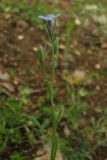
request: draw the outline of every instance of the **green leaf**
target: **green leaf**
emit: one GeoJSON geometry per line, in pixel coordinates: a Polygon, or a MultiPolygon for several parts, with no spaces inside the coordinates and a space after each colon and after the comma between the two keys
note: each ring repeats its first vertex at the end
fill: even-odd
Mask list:
{"type": "Polygon", "coordinates": [[[40,63],[40,66],[43,71],[45,67],[45,53],[43,49],[44,48],[39,48],[37,52],[36,51],[36,55],[40,63]]]}
{"type": "Polygon", "coordinates": [[[66,48],[68,49],[70,45],[71,37],[70,35],[72,31],[75,24],[75,19],[70,20],[67,24],[66,29],[66,48]]]}

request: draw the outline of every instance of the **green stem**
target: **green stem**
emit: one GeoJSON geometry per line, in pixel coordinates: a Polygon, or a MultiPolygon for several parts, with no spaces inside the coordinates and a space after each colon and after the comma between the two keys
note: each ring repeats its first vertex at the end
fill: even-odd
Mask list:
{"type": "Polygon", "coordinates": [[[54,98],[54,87],[55,73],[55,44],[54,46],[55,40],[52,39],[52,57],[51,72],[52,70],[51,75],[51,83],[52,91],[50,97],[51,95],[51,102],[52,116],[52,131],[53,129],[52,136],[52,143],[51,156],[51,160],[55,160],[57,148],[57,141],[56,138],[57,138],[56,134],[57,136],[56,131],[56,126],[55,113],[54,98]]]}

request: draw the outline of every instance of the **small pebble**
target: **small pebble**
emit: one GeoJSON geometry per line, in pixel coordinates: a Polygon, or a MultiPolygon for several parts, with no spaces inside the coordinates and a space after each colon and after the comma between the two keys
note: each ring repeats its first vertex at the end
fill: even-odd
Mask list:
{"type": "Polygon", "coordinates": [[[96,64],[95,67],[96,69],[100,69],[101,67],[101,65],[100,64],[96,64]]]}
{"type": "Polygon", "coordinates": [[[35,53],[36,51],[37,53],[38,49],[37,47],[33,47],[32,49],[35,53]]]}
{"type": "Polygon", "coordinates": [[[18,40],[23,40],[24,39],[24,35],[19,35],[18,38],[18,40]]]}

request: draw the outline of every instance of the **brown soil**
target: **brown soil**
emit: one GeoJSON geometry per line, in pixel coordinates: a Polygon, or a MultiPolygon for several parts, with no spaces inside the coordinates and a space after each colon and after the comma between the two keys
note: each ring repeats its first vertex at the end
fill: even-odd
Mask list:
{"type": "MultiPolygon", "coordinates": [[[[21,86],[26,85],[32,88],[33,92],[31,96],[32,97],[32,101],[30,105],[31,109],[35,109],[34,105],[37,101],[39,96],[44,94],[46,91],[43,84],[43,78],[41,72],[39,68],[39,64],[37,60],[35,55],[35,51],[38,47],[45,39],[44,33],[40,30],[35,27],[31,26],[29,23],[24,20],[13,21],[8,26],[5,21],[2,14],[0,21],[0,70],[7,72],[11,70],[15,70],[15,75],[11,79],[11,83],[15,90],[9,94],[14,94],[19,97],[18,91],[21,86]],[[35,70],[35,74],[30,74],[31,69],[35,70]]],[[[59,50],[60,54],[59,62],[57,68],[57,87],[59,91],[59,98],[65,94],[63,87],[61,86],[61,82],[62,78],[61,78],[63,70],[67,70],[71,73],[76,70],[81,69],[90,73],[94,71],[98,72],[103,69],[107,71],[107,46],[102,47],[105,42],[107,44],[106,39],[101,40],[101,35],[91,35],[90,32],[91,28],[86,29],[82,31],[78,39],[76,39],[74,33],[71,34],[74,38],[72,42],[70,50],[70,54],[73,58],[73,61],[70,59],[66,61],[63,61],[62,58],[64,54],[62,49],[59,50]],[[83,54],[78,54],[77,51],[81,49],[81,48],[85,50],[82,50],[83,54]],[[94,43],[94,49],[90,47],[94,43]],[[97,66],[98,63],[100,66],[98,69],[97,66]]],[[[107,106],[107,74],[103,78],[84,85],[83,86],[89,90],[95,89],[96,91],[98,87],[98,91],[93,95],[88,96],[85,100],[90,106],[98,107],[98,108],[102,107],[107,106]]],[[[94,156],[94,160],[105,160],[107,157],[107,147],[100,147],[95,150],[94,156]]],[[[89,117],[93,115],[93,116],[97,114],[96,111],[91,109],[88,115],[89,117]]],[[[65,2],[61,3],[63,8],[65,6],[65,2]]],[[[63,41],[60,38],[60,43],[64,45],[63,41]]],[[[5,160],[4,158],[0,160],[5,160]]],[[[63,21],[64,24],[64,18],[63,21]]],[[[48,59],[47,62],[48,64],[48,59]]]]}

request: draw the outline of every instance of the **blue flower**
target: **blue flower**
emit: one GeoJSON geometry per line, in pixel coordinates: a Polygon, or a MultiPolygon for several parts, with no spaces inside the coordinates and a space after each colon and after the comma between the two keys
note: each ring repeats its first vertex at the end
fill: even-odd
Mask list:
{"type": "Polygon", "coordinates": [[[41,15],[37,17],[42,20],[43,20],[45,25],[44,26],[45,30],[47,30],[50,37],[52,38],[53,34],[55,30],[56,25],[55,21],[54,24],[52,21],[54,20],[62,14],[55,14],[57,15],[53,14],[48,14],[50,15],[44,16],[41,15]]]}
{"type": "Polygon", "coordinates": [[[38,16],[39,19],[43,20],[48,22],[54,20],[62,14],[55,14],[57,15],[51,14],[50,14],[46,16],[38,16]]]}

